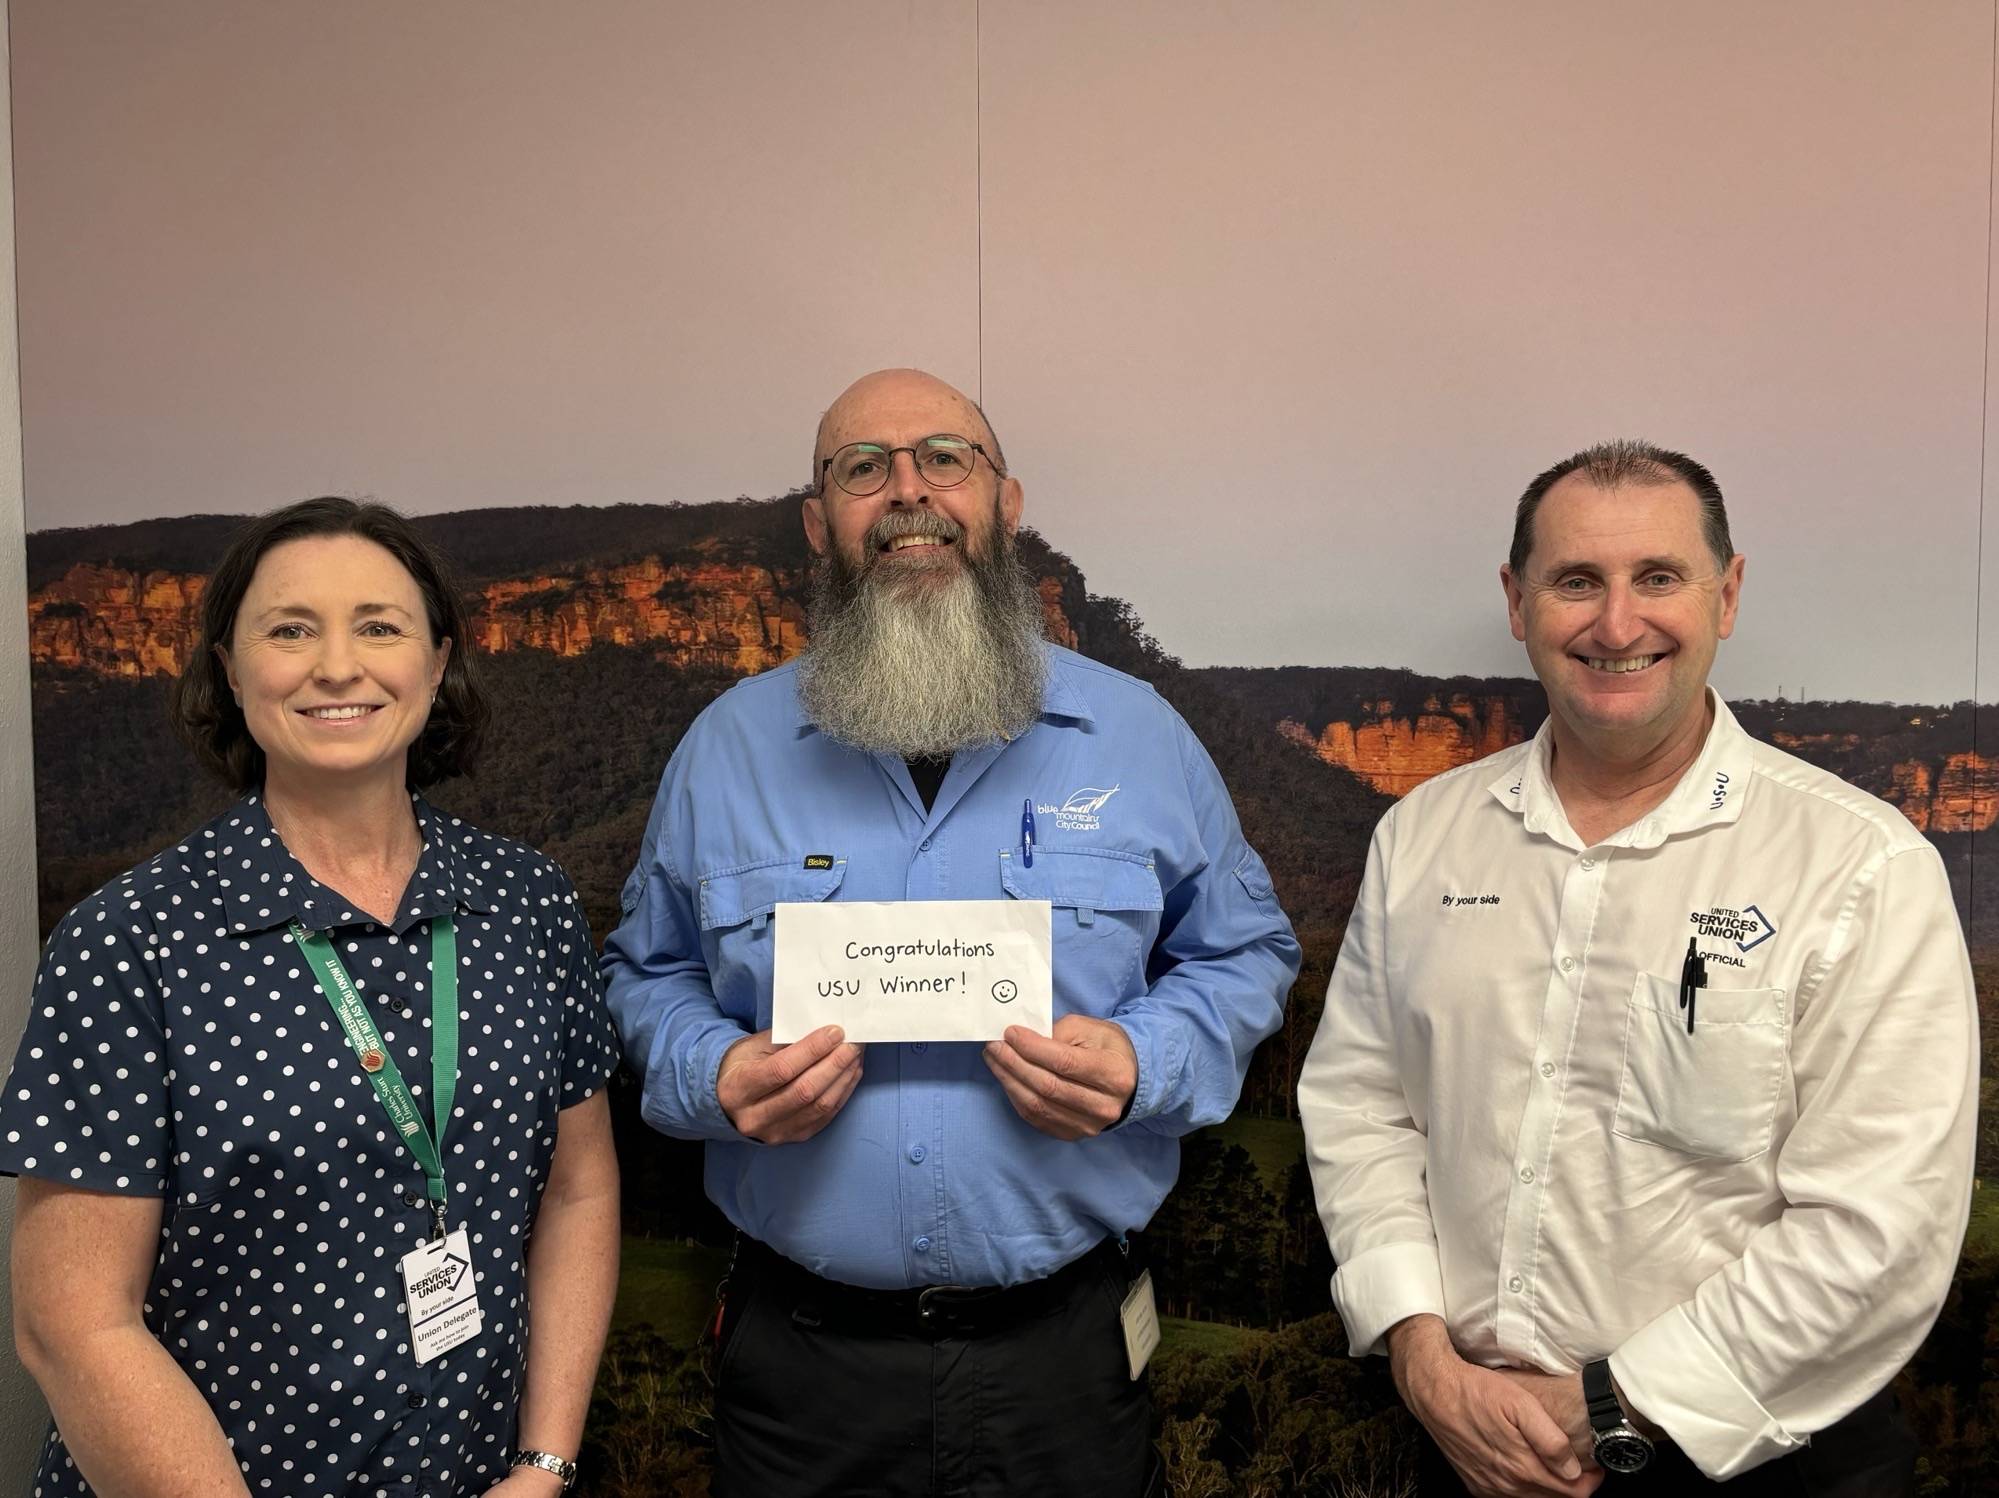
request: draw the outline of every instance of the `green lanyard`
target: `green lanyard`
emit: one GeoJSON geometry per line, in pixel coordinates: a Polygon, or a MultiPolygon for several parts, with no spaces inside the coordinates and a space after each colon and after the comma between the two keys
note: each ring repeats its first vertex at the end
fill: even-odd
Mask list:
{"type": "Polygon", "coordinates": [[[348,1040],[398,1134],[424,1172],[439,1239],[445,1235],[445,1211],[448,1198],[439,1148],[452,1110],[457,1077],[458,1023],[455,924],[450,914],[432,919],[431,997],[433,1032],[432,1077],[435,1136],[427,1132],[419,1109],[343,965],[325,934],[307,931],[296,919],[289,924],[293,939],[307,959],[348,1040]]]}

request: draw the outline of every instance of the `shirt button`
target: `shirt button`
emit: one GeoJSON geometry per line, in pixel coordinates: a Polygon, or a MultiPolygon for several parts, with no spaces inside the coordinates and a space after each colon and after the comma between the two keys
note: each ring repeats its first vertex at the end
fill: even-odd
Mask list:
{"type": "Polygon", "coordinates": [[[1565,973],[1573,971],[1575,964],[1573,958],[1565,956],[1560,959],[1560,968],[1565,973]]]}
{"type": "Polygon", "coordinates": [[[931,1246],[931,1239],[927,1236],[919,1236],[914,1241],[912,1246],[917,1254],[927,1254],[931,1246]]]}
{"type": "Polygon", "coordinates": [[[407,1206],[414,1208],[426,1205],[427,1198],[413,1191],[406,1190],[401,1193],[402,1199],[407,1206]]]}
{"type": "Polygon", "coordinates": [[[919,850],[926,852],[930,850],[932,841],[928,838],[924,838],[919,845],[919,850]]]}
{"type": "Polygon", "coordinates": [[[1547,1078],[1552,1077],[1556,1069],[1553,1063],[1544,1061],[1540,1065],[1539,1070],[1542,1077],[1547,1078]]]}
{"type": "Polygon", "coordinates": [[[1581,868],[1586,871],[1594,870],[1596,864],[1596,860],[1586,857],[1581,860],[1581,868]]]}
{"type": "Polygon", "coordinates": [[[408,1404],[411,1409],[424,1409],[428,1403],[427,1396],[420,1393],[412,1393],[408,1398],[408,1404]]]}
{"type": "Polygon", "coordinates": [[[909,1150],[908,1157],[912,1163],[922,1163],[927,1154],[926,1148],[920,1144],[916,1144],[909,1150]]]}
{"type": "Polygon", "coordinates": [[[1524,1281],[1520,1276],[1514,1275],[1508,1281],[1508,1288],[1511,1292],[1520,1293],[1524,1288],[1524,1281]]]}
{"type": "Polygon", "coordinates": [[[927,1043],[921,1042],[914,1042],[911,1047],[912,1051],[919,1053],[925,1052],[927,1048],[927,1043]]]}
{"type": "Polygon", "coordinates": [[[1531,1184],[1535,1178],[1535,1171],[1530,1167],[1523,1167],[1519,1172],[1519,1178],[1522,1183],[1531,1184]]]}

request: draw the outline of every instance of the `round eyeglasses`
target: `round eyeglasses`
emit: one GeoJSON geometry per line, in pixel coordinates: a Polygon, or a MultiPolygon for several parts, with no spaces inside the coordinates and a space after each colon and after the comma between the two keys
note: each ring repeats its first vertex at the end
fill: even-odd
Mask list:
{"type": "Polygon", "coordinates": [[[822,475],[830,474],[841,490],[856,497],[870,497],[887,485],[896,453],[908,452],[921,480],[933,490],[960,486],[973,473],[978,455],[985,455],[989,464],[994,462],[982,445],[959,435],[944,433],[927,436],[911,446],[889,447],[878,443],[860,442],[848,444],[820,462],[822,475]]]}

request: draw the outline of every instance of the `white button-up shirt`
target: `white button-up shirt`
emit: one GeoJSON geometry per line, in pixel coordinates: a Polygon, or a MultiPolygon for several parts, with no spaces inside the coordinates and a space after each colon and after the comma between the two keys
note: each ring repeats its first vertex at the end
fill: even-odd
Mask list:
{"type": "Polygon", "coordinates": [[[1550,734],[1423,784],[1381,819],[1299,1090],[1310,1168],[1337,1269],[1332,1291],[1356,1355],[1382,1350],[1387,1330],[1411,1314],[1439,1314],[1468,1359],[1568,1373],[1605,1354],[1631,1405],[1662,1427],[1706,1474],[1721,1479],[1785,1453],[1880,1389],[1916,1350],[1945,1297],[1968,1213],[1976,1102],[1976,1025],[1971,968],[1937,851],[1893,807],[1750,737],[1711,693],[1716,717],[1700,758],[1658,809],[1592,847],[1575,835],[1549,779],[1550,734]],[[1690,1034],[1679,991],[1690,937],[1707,967],[1690,1034]]]}

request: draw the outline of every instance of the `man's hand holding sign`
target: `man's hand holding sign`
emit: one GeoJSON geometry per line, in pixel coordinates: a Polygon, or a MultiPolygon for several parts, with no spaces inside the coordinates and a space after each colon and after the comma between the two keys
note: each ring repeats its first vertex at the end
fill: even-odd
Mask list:
{"type": "Polygon", "coordinates": [[[723,1056],[717,1076],[717,1098],[732,1125],[745,1136],[767,1145],[809,1140],[833,1120],[852,1093],[862,1074],[862,1046],[844,1043],[844,1032],[836,1025],[826,1025],[788,1045],[773,1044],[771,1030],[760,1031],[735,1043],[723,1056]]]}
{"type": "Polygon", "coordinates": [[[1115,1023],[1072,1013],[1055,1022],[1051,1039],[1021,1026],[1010,1026],[1001,1039],[986,1046],[984,1058],[1022,1120],[1057,1139],[1072,1140],[1094,1136],[1121,1120],[1137,1087],[1137,1058],[1125,1029],[1115,1023]]]}

